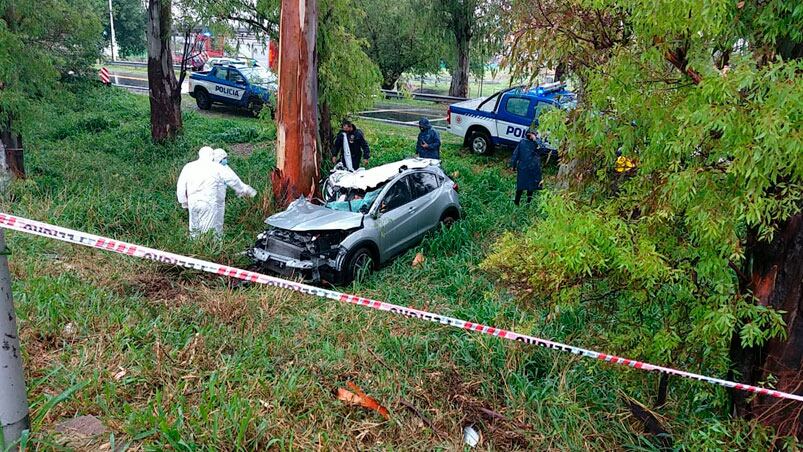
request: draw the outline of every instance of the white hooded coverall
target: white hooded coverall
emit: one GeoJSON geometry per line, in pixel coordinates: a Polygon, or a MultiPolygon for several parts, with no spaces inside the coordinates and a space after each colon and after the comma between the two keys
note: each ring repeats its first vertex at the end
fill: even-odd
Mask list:
{"type": "Polygon", "coordinates": [[[204,147],[199,150],[198,159],[185,165],[179,176],[177,184],[177,199],[181,206],[189,210],[189,228],[191,236],[196,237],[212,229],[219,238],[222,234],[224,221],[226,190],[227,186],[235,190],[238,196],[247,196],[252,197],[257,193],[254,189],[241,181],[239,177],[227,166],[221,165],[220,161],[227,155],[221,148],[217,154],[211,147],[204,147]]]}

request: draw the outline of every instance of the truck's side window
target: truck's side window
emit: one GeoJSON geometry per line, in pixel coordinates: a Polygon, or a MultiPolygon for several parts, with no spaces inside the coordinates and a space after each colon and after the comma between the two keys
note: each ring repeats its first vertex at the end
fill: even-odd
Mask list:
{"type": "Polygon", "coordinates": [[[245,84],[245,78],[236,70],[229,70],[227,80],[230,82],[238,84],[245,84]]]}
{"type": "Polygon", "coordinates": [[[505,108],[507,113],[518,116],[523,117],[527,117],[530,103],[530,99],[516,97],[512,97],[507,100],[505,108]]]}
{"type": "Polygon", "coordinates": [[[534,116],[535,120],[538,120],[539,116],[544,113],[555,107],[551,104],[546,102],[538,102],[536,105],[535,110],[535,114],[534,116]]]}
{"type": "Polygon", "coordinates": [[[229,72],[229,68],[217,67],[216,71],[215,76],[216,77],[220,79],[227,79],[229,72]]]}

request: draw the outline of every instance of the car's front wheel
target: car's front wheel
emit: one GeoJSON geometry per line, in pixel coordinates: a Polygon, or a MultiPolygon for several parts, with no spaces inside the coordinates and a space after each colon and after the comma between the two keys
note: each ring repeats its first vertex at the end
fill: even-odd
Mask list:
{"type": "Polygon", "coordinates": [[[343,277],[343,283],[348,284],[352,282],[362,282],[366,280],[373,271],[376,264],[372,252],[366,247],[361,247],[353,252],[346,261],[343,277]]]}

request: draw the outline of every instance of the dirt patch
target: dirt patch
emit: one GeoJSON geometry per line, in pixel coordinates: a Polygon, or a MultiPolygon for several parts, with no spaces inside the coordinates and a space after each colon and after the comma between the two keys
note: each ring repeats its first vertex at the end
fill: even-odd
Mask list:
{"type": "MultiPolygon", "coordinates": [[[[456,411],[462,414],[462,418],[458,422],[461,431],[463,426],[472,426],[483,435],[481,447],[489,447],[489,442],[496,448],[504,450],[528,450],[532,448],[533,427],[523,421],[526,414],[520,410],[515,412],[482,396],[478,391],[482,383],[481,379],[467,381],[454,369],[441,372],[435,372],[428,375],[427,381],[437,388],[437,397],[447,401],[451,407],[451,411],[456,411]]],[[[441,424],[441,428],[446,431],[450,430],[448,425],[443,425],[443,419],[439,419],[434,423],[441,424]]],[[[419,399],[428,399],[426,391],[419,399]]],[[[434,406],[435,400],[429,401],[434,406]]]]}
{"type": "Polygon", "coordinates": [[[230,153],[247,157],[253,153],[255,145],[252,143],[239,143],[230,145],[229,150],[230,153]]]}
{"type": "Polygon", "coordinates": [[[188,292],[186,288],[172,279],[163,274],[157,273],[146,273],[135,276],[130,282],[129,288],[127,292],[139,294],[152,301],[184,301],[188,299],[188,292]]]}

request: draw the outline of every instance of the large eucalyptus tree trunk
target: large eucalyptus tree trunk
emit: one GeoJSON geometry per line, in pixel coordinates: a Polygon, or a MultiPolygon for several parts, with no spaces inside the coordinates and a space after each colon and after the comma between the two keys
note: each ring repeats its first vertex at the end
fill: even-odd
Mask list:
{"type": "MultiPolygon", "coordinates": [[[[786,338],[774,338],[762,347],[743,348],[738,337],[733,339],[732,358],[743,382],[754,385],[773,380],[775,389],[791,393],[803,394],[803,213],[799,213],[780,225],[771,242],[760,241],[756,232],[751,233],[747,245],[747,261],[744,275],[750,280],[745,282],[746,287],[756,299],[756,303],[782,311],[786,326],[786,338]]],[[[743,393],[734,393],[735,410],[739,415],[758,420],[763,423],[774,426],[780,434],[803,438],[802,408],[800,402],[783,400],[765,396],[752,397],[743,393]]]]}
{"type": "Polygon", "coordinates": [[[182,129],[181,104],[181,91],[173,69],[173,55],[171,47],[172,23],[172,0],[148,0],[148,17],[147,32],[148,54],[148,78],[150,90],[151,124],[153,141],[158,143],[175,137],[182,129]]]}
{"type": "Polygon", "coordinates": [[[316,64],[317,0],[282,0],[281,8],[279,50],[279,87],[277,109],[277,167],[271,176],[274,198],[278,205],[283,206],[297,196],[315,194],[320,176],[320,159],[317,140],[318,134],[317,69],[316,64]]]}

